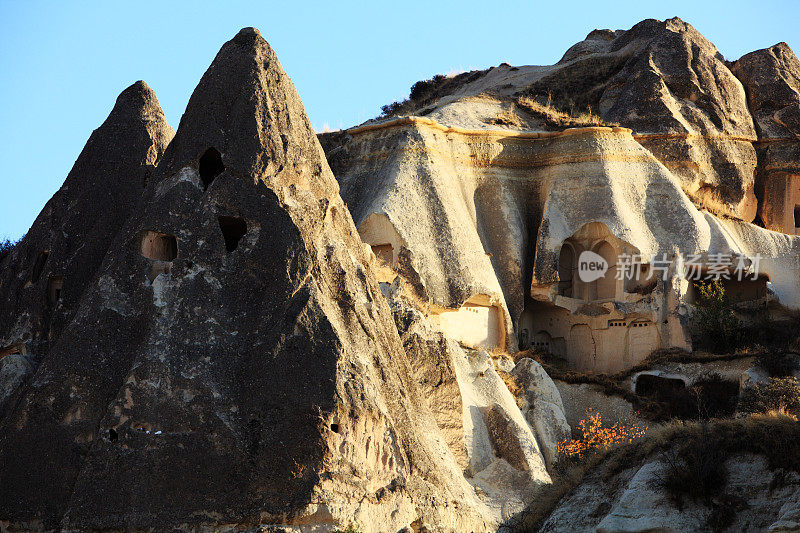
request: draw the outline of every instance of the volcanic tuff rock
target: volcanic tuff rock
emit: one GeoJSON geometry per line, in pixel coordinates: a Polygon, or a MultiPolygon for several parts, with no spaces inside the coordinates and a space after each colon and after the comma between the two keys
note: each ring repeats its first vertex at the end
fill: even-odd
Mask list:
{"type": "Polygon", "coordinates": [[[761,199],[759,212],[761,220],[767,228],[786,233],[796,233],[800,220],[795,214],[795,208],[800,202],[800,62],[791,49],[783,42],[772,47],[747,54],[733,64],[732,69],[742,82],[747,92],[750,109],[753,114],[758,134],[757,152],[758,156],[757,191],[761,199]]]}
{"type": "MultiPolygon", "coordinates": [[[[381,289],[388,299],[417,383],[435,417],[438,426],[466,479],[475,487],[478,497],[491,511],[491,515],[498,521],[507,521],[523,510],[526,505],[551,478],[546,471],[540,438],[528,425],[518,405],[520,401],[511,394],[487,351],[466,348],[438,331],[432,321],[417,309],[409,297],[411,289],[397,275],[391,284],[381,282],[381,289]]],[[[531,408],[542,407],[538,400],[531,408]]],[[[547,432],[556,432],[555,428],[547,428],[547,432]]]]}
{"type": "MultiPolygon", "coordinates": [[[[689,24],[676,17],[665,21],[645,20],[624,31],[595,30],[583,41],[571,47],[556,65],[513,67],[505,64],[471,75],[468,82],[415,113],[447,126],[475,129],[564,129],[543,118],[542,105],[569,112],[584,112],[584,124],[619,125],[632,129],[636,139],[672,172],[686,191],[714,208],[750,222],[756,214],[756,200],[753,190],[756,155],[752,142],[756,140],[756,133],[742,85],[730,71],[717,48],[689,24]],[[533,98],[539,105],[522,104],[520,97],[533,98]]],[[[581,121],[561,118],[567,126],[581,121]]]]}
{"type": "Polygon", "coordinates": [[[9,528],[168,528],[232,524],[313,524],[328,527],[351,522],[364,531],[397,530],[414,522],[434,528],[486,531],[494,522],[462,474],[416,384],[386,302],[367,266],[371,257],[360,240],[294,88],[270,47],[255,29],[244,29],[222,48],[191,97],[177,133],[145,191],[140,206],[119,233],[75,314],[44,360],[25,396],[0,427],[0,517],[9,528]]]}
{"type": "Polygon", "coordinates": [[[603,119],[632,129],[640,142],[676,176],[687,191],[703,198],[707,196],[728,205],[731,212],[748,222],[755,216],[756,200],[753,193],[753,175],[757,157],[751,142],[755,140],[755,131],[742,86],[725,65],[724,59],[715,46],[690,25],[677,18],[664,21],[644,20],[627,31],[610,34],[592,32],[587,39],[594,41],[595,48],[570,49],[558,64],[561,68],[533,83],[527,90],[530,94],[544,95],[549,92],[555,100],[568,99],[580,107],[588,106],[603,119]]]}
{"type": "MultiPolygon", "coordinates": [[[[404,271],[413,273],[443,333],[467,345],[488,348],[538,347],[566,359],[577,369],[612,372],[633,366],[661,347],[691,349],[691,317],[696,293],[683,262],[694,255],[707,265],[713,257],[730,257],[758,278],[731,284],[726,290],[750,300],[777,300],[788,307],[800,307],[799,239],[749,224],[756,212],[753,177],[756,166],[756,133],[743,88],[712,44],[680,19],[641,22],[627,31],[596,31],[551,67],[494,67],[416,112],[420,115],[369,122],[346,131],[321,136],[330,163],[362,237],[384,259],[398,266],[401,255],[407,259],[404,271]],[[581,252],[590,250],[606,259],[611,273],[601,282],[583,282],[576,272],[581,252]],[[623,280],[616,265],[620,255],[641,256],[645,264],[639,280],[623,280]],[[553,108],[558,100],[592,107],[595,119],[565,118],[553,108]],[[553,131],[554,119],[565,122],[619,123],[626,127],[591,126],[553,131]],[[669,267],[655,275],[653,258],[669,267]],[[739,217],[717,216],[721,210],[736,213],[739,217]]],[[[779,206],[782,216],[794,216],[788,200],[779,206]]],[[[788,96],[786,117],[800,109],[788,96]]]]}
{"type": "MultiPolygon", "coordinates": [[[[116,234],[135,209],[146,184],[174,133],[167,121],[152,90],[141,80],[122,91],[106,121],[93,132],[59,191],[48,202],[25,237],[0,264],[0,300],[4,303],[0,309],[0,357],[13,352],[25,355],[35,366],[42,360],[76,312],[85,290],[91,282],[116,234]]],[[[0,417],[4,406],[0,401],[0,417]]]]}
{"type": "MultiPolygon", "coordinates": [[[[676,19],[643,22],[626,31],[595,30],[552,67],[500,67],[460,77],[429,92],[416,116],[367,123],[344,132],[315,138],[298,96],[271,48],[255,29],[245,29],[224,45],[194,91],[174,139],[151,91],[141,82],[125,91],[31,231],[2,264],[0,295],[13,304],[0,315],[0,527],[14,529],[170,529],[281,526],[322,529],[483,531],[517,523],[549,482],[557,446],[591,404],[615,413],[632,405],[582,384],[554,383],[534,360],[508,358],[518,346],[562,357],[575,368],[609,373],[634,366],[659,347],[690,348],[696,288],[677,262],[661,278],[647,262],[643,279],[582,281],[576,273],[579,253],[593,250],[616,272],[619,253],[675,259],[680,255],[762,257],[758,280],[730,280],[726,288],[752,305],[800,308],[800,239],[790,227],[797,175],[798,61],[784,44],[751,54],[730,65],[692,26],[676,19]],[[756,209],[752,175],[758,165],[761,222],[776,232],[749,223],[756,209]],[[592,116],[566,117],[555,106],[592,107],[592,116]]],[[[547,527],[645,528],[686,519],[643,486],[658,465],[650,459],[617,473],[609,490],[593,478],[562,502],[547,527]],[[581,506],[586,497],[613,499],[611,506],[581,506]],[[656,507],[658,522],[639,511],[656,507]]],[[[780,511],[748,477],[765,476],[763,466],[733,457],[730,470],[753,468],[733,482],[754,494],[752,522],[797,523],[796,493],[780,511]]]]}

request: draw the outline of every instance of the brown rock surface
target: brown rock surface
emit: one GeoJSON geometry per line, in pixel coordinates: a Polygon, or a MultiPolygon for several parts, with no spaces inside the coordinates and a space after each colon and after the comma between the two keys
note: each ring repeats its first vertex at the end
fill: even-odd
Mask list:
{"type": "Polygon", "coordinates": [[[306,524],[330,527],[351,522],[363,531],[398,530],[414,522],[434,529],[487,530],[478,500],[460,472],[417,388],[387,305],[366,265],[368,258],[294,88],[268,44],[255,29],[244,29],[222,48],[191,97],[177,133],[144,194],[140,210],[126,222],[71,322],[44,361],[26,395],[0,428],[0,518],[12,527],[84,529],[127,528],[197,528],[205,525],[306,524]]]}
{"type": "Polygon", "coordinates": [[[644,20],[625,32],[592,32],[587,39],[567,52],[556,70],[533,83],[526,91],[531,94],[552,96],[553,102],[573,102],[579,109],[588,107],[603,119],[632,129],[638,141],[679,177],[684,189],[704,200],[723,205],[738,217],[750,222],[755,215],[755,198],[753,194],[753,174],[757,157],[751,141],[755,140],[755,131],[741,84],[729,70],[717,48],[689,24],[677,18],[664,21],[644,20]]]}
{"type": "Polygon", "coordinates": [[[757,190],[761,199],[759,212],[761,220],[768,229],[795,235],[800,224],[800,216],[795,214],[795,207],[800,205],[800,61],[786,43],[780,43],[768,48],[747,54],[735,62],[732,69],[742,82],[747,92],[750,109],[754,117],[759,139],[757,146],[758,159],[757,190]]]}
{"type": "MultiPolygon", "coordinates": [[[[48,202],[25,237],[3,261],[0,274],[0,356],[18,352],[38,364],[75,314],[85,290],[91,282],[115,236],[129,216],[134,212],[145,185],[174,133],[165,118],[154,92],[140,80],[122,92],[105,122],[93,132],[61,188],[48,202]]],[[[0,403],[0,417],[4,409],[0,403]]]]}

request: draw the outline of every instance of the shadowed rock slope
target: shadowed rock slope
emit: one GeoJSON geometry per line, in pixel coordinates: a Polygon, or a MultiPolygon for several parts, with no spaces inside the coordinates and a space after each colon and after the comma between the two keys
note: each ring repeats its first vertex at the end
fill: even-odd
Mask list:
{"type": "MultiPolygon", "coordinates": [[[[92,280],[117,232],[133,212],[149,178],[174,133],[167,122],[154,93],[144,82],[139,81],[121,93],[106,121],[93,132],[61,188],[48,202],[25,237],[2,262],[0,275],[0,357],[15,359],[24,357],[35,368],[75,314],[85,290],[92,280]]],[[[3,410],[3,401],[10,398],[11,390],[0,391],[0,416],[3,410]]]]}
{"type": "Polygon", "coordinates": [[[187,528],[205,525],[306,524],[329,526],[351,522],[363,531],[396,530],[414,523],[452,530],[488,530],[482,506],[461,473],[416,385],[386,302],[366,265],[369,260],[294,88],[270,47],[255,29],[244,29],[223,47],[194,91],[175,137],[144,194],[141,206],[120,231],[73,319],[48,354],[27,393],[0,430],[0,519],[11,526],[27,528],[187,528]]]}

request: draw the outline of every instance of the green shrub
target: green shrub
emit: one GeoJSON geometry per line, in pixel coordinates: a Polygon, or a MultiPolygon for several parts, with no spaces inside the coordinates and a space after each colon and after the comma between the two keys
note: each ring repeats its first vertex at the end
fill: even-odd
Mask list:
{"type": "Polygon", "coordinates": [[[730,351],[741,342],[741,325],[726,294],[725,289],[720,279],[708,282],[701,282],[698,286],[700,296],[697,302],[697,315],[701,341],[709,350],[719,353],[730,351]]]}
{"type": "Polygon", "coordinates": [[[451,94],[465,84],[473,81],[484,75],[486,71],[471,71],[452,76],[438,74],[429,79],[416,82],[411,88],[409,98],[403,101],[396,101],[381,107],[382,117],[386,118],[402,114],[407,114],[434,102],[447,94],[451,94]]]}
{"type": "Polygon", "coordinates": [[[779,412],[794,416],[800,416],[800,384],[795,377],[773,377],[766,382],[748,388],[744,390],[739,400],[739,411],[743,413],[760,413],[779,412]]]}

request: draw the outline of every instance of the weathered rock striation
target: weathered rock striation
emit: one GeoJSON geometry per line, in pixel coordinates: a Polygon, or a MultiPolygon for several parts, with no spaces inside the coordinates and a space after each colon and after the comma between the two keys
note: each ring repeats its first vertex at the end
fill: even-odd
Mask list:
{"type": "MultiPolygon", "coordinates": [[[[755,216],[756,132],[743,87],[711,43],[679,18],[666,21],[645,21],[624,32],[595,32],[570,50],[558,64],[548,67],[496,67],[419,110],[420,115],[370,122],[343,132],[322,136],[327,156],[363,239],[392,263],[419,278],[420,296],[432,302],[431,314],[445,334],[470,346],[511,349],[533,346],[565,358],[578,369],[613,372],[635,365],[658,348],[692,348],[692,316],[697,290],[684,261],[695,255],[706,265],[715,257],[728,257],[749,269],[748,279],[725,281],[728,292],[749,301],[775,301],[793,308],[800,306],[798,257],[800,242],[795,237],[766,230],[748,222],[755,216]],[[542,92],[550,99],[592,107],[600,124],[614,122],[626,127],[596,126],[555,130],[552,123],[535,114],[542,92]],[[578,259],[584,251],[592,251],[608,262],[608,274],[598,281],[585,282],[578,277],[578,259]],[[622,256],[644,258],[640,279],[623,279],[622,256]],[[523,105],[513,100],[523,94],[536,101],[523,105]]],[[[785,117],[800,111],[790,90],[781,106],[785,117]]]]}

